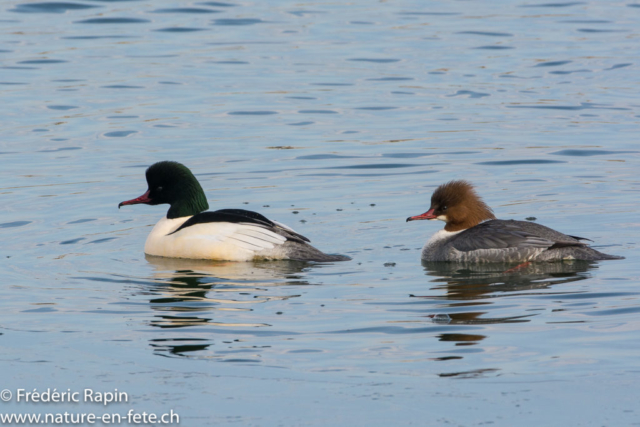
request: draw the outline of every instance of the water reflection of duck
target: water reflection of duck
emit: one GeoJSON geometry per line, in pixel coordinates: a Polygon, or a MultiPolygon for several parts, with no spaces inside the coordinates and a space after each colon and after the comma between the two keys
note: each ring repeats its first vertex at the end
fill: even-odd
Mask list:
{"type": "Polygon", "coordinates": [[[173,329],[171,335],[165,332],[149,341],[155,354],[167,357],[183,357],[199,359],[254,363],[260,360],[245,353],[260,350],[243,348],[230,351],[227,345],[223,351],[215,347],[214,337],[224,337],[230,342],[245,340],[248,335],[259,334],[261,329],[270,325],[249,320],[257,316],[252,307],[256,304],[288,299],[299,295],[279,295],[266,296],[270,287],[287,284],[308,285],[304,272],[311,268],[322,268],[324,265],[295,261],[246,262],[232,262],[165,258],[146,255],[146,259],[155,271],[151,274],[157,285],[146,293],[154,296],[150,300],[151,308],[156,314],[150,322],[152,326],[166,330],[173,329]],[[202,327],[208,327],[206,336],[201,335],[202,327]],[[243,353],[242,359],[236,353],[243,353]]]}
{"type": "Polygon", "coordinates": [[[300,280],[306,284],[302,279],[301,273],[308,270],[314,266],[321,266],[302,261],[282,260],[269,262],[261,261],[253,261],[241,263],[229,261],[218,261],[191,259],[169,258],[149,255],[145,255],[146,260],[155,268],[154,277],[162,277],[171,278],[185,271],[189,271],[191,275],[199,275],[213,280],[217,279],[228,280],[247,280],[253,282],[263,281],[300,280]]]}
{"type": "Polygon", "coordinates": [[[489,263],[485,264],[469,263],[435,262],[422,261],[425,271],[428,276],[434,277],[433,281],[443,283],[447,290],[447,299],[474,299],[484,297],[488,294],[494,294],[498,292],[519,292],[530,290],[547,288],[552,285],[583,280],[589,277],[588,271],[597,268],[597,263],[585,261],[569,261],[553,263],[531,263],[516,270],[510,269],[514,264],[500,263],[489,263]]]}
{"type": "Polygon", "coordinates": [[[238,263],[156,257],[147,255],[146,260],[156,269],[152,276],[158,284],[150,291],[154,296],[150,301],[153,310],[161,312],[150,324],[163,328],[177,328],[207,324],[221,326],[246,326],[250,327],[269,326],[263,323],[236,323],[213,321],[214,312],[232,311],[230,312],[251,311],[249,306],[274,300],[288,299],[297,295],[275,296],[253,295],[250,299],[243,296],[259,291],[263,294],[266,287],[275,285],[288,284],[306,285],[302,272],[312,266],[308,263],[293,261],[253,262],[238,263]],[[211,295],[214,289],[223,294],[219,298],[211,295]]]}
{"type": "Polygon", "coordinates": [[[456,308],[455,312],[430,316],[435,322],[453,324],[476,324],[525,322],[530,315],[505,317],[483,317],[489,312],[485,310],[477,310],[464,312],[456,311],[461,307],[481,307],[491,304],[490,299],[513,294],[524,295],[529,291],[548,289],[552,286],[584,280],[590,277],[588,271],[598,267],[594,262],[578,261],[551,263],[533,263],[514,271],[508,269],[514,264],[491,263],[487,264],[467,263],[435,262],[422,261],[426,275],[432,277],[431,283],[437,283],[433,290],[443,289],[447,294],[433,296],[411,295],[418,298],[454,300],[447,306],[456,308]]]}

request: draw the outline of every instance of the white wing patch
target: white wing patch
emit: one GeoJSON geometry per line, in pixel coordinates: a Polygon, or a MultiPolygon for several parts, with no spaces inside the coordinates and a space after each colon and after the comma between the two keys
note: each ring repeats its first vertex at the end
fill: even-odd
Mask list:
{"type": "Polygon", "coordinates": [[[239,223],[237,229],[234,233],[228,236],[228,238],[236,242],[239,246],[249,250],[258,251],[266,249],[273,249],[277,245],[284,243],[286,238],[258,225],[247,223],[239,223]]]}

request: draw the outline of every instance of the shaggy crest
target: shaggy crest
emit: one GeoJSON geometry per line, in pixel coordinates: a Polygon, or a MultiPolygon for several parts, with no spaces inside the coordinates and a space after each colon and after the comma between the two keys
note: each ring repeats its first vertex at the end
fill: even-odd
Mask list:
{"type": "Polygon", "coordinates": [[[431,208],[437,214],[446,216],[445,231],[458,231],[470,228],[486,220],[495,219],[493,212],[489,206],[485,204],[477,194],[472,184],[464,180],[453,180],[438,187],[434,192],[431,199],[431,208]]]}

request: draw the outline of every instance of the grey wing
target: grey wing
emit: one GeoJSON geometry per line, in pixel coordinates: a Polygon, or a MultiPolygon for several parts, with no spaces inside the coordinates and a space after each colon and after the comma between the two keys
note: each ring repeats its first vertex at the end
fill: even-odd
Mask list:
{"type": "Polygon", "coordinates": [[[491,249],[524,248],[529,249],[533,249],[537,248],[546,249],[554,246],[557,242],[541,237],[526,231],[515,221],[510,221],[492,220],[480,224],[464,231],[455,236],[451,241],[451,245],[458,251],[467,252],[476,250],[491,249]]]}

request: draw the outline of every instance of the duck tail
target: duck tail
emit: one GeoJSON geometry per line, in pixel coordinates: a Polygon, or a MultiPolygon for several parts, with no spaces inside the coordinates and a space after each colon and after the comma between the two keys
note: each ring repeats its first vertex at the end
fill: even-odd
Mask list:
{"type": "Polygon", "coordinates": [[[607,254],[594,250],[594,252],[596,252],[599,257],[598,260],[621,260],[626,258],[622,256],[611,255],[607,254]]]}
{"type": "Polygon", "coordinates": [[[284,245],[288,258],[293,260],[323,262],[335,262],[352,260],[348,256],[336,254],[326,254],[307,243],[303,243],[291,241],[287,241],[284,245]]]}

